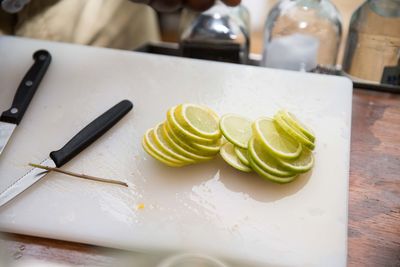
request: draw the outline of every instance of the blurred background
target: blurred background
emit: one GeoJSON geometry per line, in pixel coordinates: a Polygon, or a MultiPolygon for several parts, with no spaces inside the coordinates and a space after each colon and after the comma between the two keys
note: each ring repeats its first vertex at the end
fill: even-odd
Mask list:
{"type": "MultiPolygon", "coordinates": [[[[243,5],[247,7],[251,15],[251,43],[250,52],[260,54],[262,53],[263,45],[263,31],[267,15],[270,10],[279,0],[242,0],[243,5]]],[[[339,55],[338,58],[338,64],[341,64],[343,56],[344,46],[346,40],[351,14],[365,1],[361,0],[332,0],[342,16],[343,28],[343,32],[339,55]]],[[[162,40],[168,42],[178,42],[179,38],[179,32],[180,12],[165,14],[159,14],[160,18],[160,23],[162,36],[162,40]]]]}
{"type": "MultiPolygon", "coordinates": [[[[341,0],[242,0],[242,4],[234,8],[228,7],[220,1],[216,1],[214,6],[201,13],[185,8],[172,13],[157,13],[147,6],[120,0],[99,1],[93,0],[82,1],[78,0],[62,1],[58,0],[32,1],[20,11],[14,12],[4,4],[15,0],[0,0],[5,13],[0,10],[0,33],[40,39],[130,50],[145,52],[252,65],[273,68],[347,76],[357,83],[363,83],[362,87],[372,89],[373,85],[383,85],[398,86],[400,79],[399,68],[400,26],[400,2],[396,0],[355,0],[351,1],[341,0]]],[[[390,91],[394,88],[385,88],[390,91]]]]}

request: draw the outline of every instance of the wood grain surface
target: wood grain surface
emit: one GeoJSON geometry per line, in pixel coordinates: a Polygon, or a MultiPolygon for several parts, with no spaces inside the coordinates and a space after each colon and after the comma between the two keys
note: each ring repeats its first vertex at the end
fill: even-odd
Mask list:
{"type": "Polygon", "coordinates": [[[396,95],[356,90],[353,96],[353,105],[351,151],[350,186],[349,198],[348,255],[349,266],[400,266],[400,95],[396,95]]]}
{"type": "MultiPolygon", "coordinates": [[[[348,249],[348,266],[380,266],[391,267],[400,266],[400,95],[355,90],[353,97],[351,160],[349,202],[348,249]]],[[[9,254],[16,261],[25,258],[31,258],[71,265],[111,266],[114,260],[115,251],[98,247],[40,238],[9,234],[1,237],[9,254]]]]}

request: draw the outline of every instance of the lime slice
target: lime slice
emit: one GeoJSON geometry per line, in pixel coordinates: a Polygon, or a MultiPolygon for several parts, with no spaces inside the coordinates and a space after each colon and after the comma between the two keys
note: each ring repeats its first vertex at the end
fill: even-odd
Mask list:
{"type": "Polygon", "coordinates": [[[167,155],[168,155],[185,163],[194,163],[196,162],[192,159],[182,154],[181,154],[171,146],[169,144],[164,138],[162,134],[163,128],[163,124],[161,123],[156,126],[152,132],[153,135],[153,139],[157,145],[161,150],[163,152],[167,155]]]}
{"type": "Polygon", "coordinates": [[[306,147],[312,150],[315,148],[315,144],[302,133],[302,132],[295,128],[289,125],[282,117],[279,113],[274,116],[274,120],[279,126],[282,129],[289,135],[302,144],[306,147]]]}
{"type": "Polygon", "coordinates": [[[213,156],[211,155],[207,151],[203,151],[193,147],[192,143],[188,141],[177,136],[171,128],[169,123],[165,121],[164,126],[166,131],[171,139],[178,145],[187,151],[193,154],[199,155],[199,156],[208,158],[209,157],[213,156]]]}
{"type": "Polygon", "coordinates": [[[279,177],[290,177],[296,174],[286,170],[280,166],[278,161],[265,149],[259,139],[253,137],[249,143],[249,150],[250,158],[261,168],[266,172],[279,177]]]}
{"type": "Polygon", "coordinates": [[[179,164],[178,164],[171,162],[166,159],[161,157],[152,150],[147,144],[144,138],[143,137],[142,144],[142,145],[145,151],[151,156],[155,159],[163,163],[168,166],[173,167],[181,167],[185,165],[179,164]]]}
{"type": "Polygon", "coordinates": [[[172,137],[171,133],[167,130],[167,125],[165,122],[163,125],[162,135],[165,141],[178,152],[183,155],[196,161],[199,162],[210,160],[212,159],[212,157],[199,155],[196,150],[193,149],[189,147],[189,150],[182,146],[177,142],[175,141],[175,137],[172,137]],[[191,152],[193,151],[196,152],[196,153],[191,152]]]}
{"type": "Polygon", "coordinates": [[[279,113],[283,116],[282,117],[288,124],[297,129],[305,135],[311,142],[315,142],[315,135],[311,129],[309,128],[298,119],[297,118],[294,114],[291,113],[286,110],[282,110],[277,113],[279,113]]]}
{"type": "Polygon", "coordinates": [[[266,150],[267,149],[273,156],[288,159],[293,159],[298,157],[302,149],[301,144],[289,136],[283,131],[275,126],[271,118],[258,118],[253,124],[253,130],[255,134],[260,140],[266,150]]]}
{"type": "Polygon", "coordinates": [[[220,124],[220,128],[224,137],[230,142],[236,146],[247,149],[248,142],[252,135],[252,131],[251,124],[252,126],[252,121],[244,117],[238,115],[232,114],[227,114],[221,117],[220,124]]]}
{"type": "Polygon", "coordinates": [[[173,163],[159,156],[155,153],[154,152],[147,144],[144,138],[143,137],[142,144],[142,145],[145,151],[151,156],[155,159],[167,165],[167,166],[174,167],[181,167],[184,165],[173,163]]]}
{"type": "Polygon", "coordinates": [[[275,176],[269,173],[264,170],[252,160],[251,156],[250,159],[250,164],[253,170],[262,177],[266,179],[267,180],[277,183],[281,183],[282,184],[291,182],[299,175],[295,175],[290,177],[281,177],[275,176]]]}
{"type": "Polygon", "coordinates": [[[303,148],[302,152],[298,158],[296,159],[291,160],[287,160],[277,159],[277,160],[281,166],[282,166],[288,170],[293,172],[302,173],[309,171],[313,166],[314,162],[314,158],[312,153],[309,149],[305,148],[303,148]]]}
{"type": "Polygon", "coordinates": [[[250,172],[253,170],[252,169],[243,164],[239,159],[235,153],[234,149],[234,145],[228,142],[221,147],[220,154],[221,156],[228,164],[237,169],[244,172],[250,172]]]}
{"type": "Polygon", "coordinates": [[[200,143],[206,145],[210,145],[214,143],[216,139],[211,139],[202,137],[194,134],[185,129],[182,125],[180,125],[176,119],[175,114],[176,106],[170,108],[167,113],[167,120],[169,125],[171,129],[175,134],[177,136],[182,139],[186,140],[189,142],[195,142],[200,143]]]}
{"type": "Polygon", "coordinates": [[[212,139],[219,138],[221,134],[219,127],[219,117],[210,109],[206,107],[198,105],[192,104],[182,104],[178,105],[175,111],[175,115],[176,119],[181,126],[196,135],[206,138],[212,139]]]}
{"type": "Polygon", "coordinates": [[[234,147],[234,149],[235,153],[241,162],[245,165],[249,167],[250,167],[250,163],[248,157],[248,151],[249,150],[238,147],[234,147]]]}
{"type": "Polygon", "coordinates": [[[193,153],[197,153],[197,150],[190,145],[187,141],[178,137],[171,128],[171,127],[167,120],[164,124],[164,127],[166,131],[170,137],[173,141],[186,150],[189,151],[193,153]]]}
{"type": "Polygon", "coordinates": [[[219,152],[222,145],[222,139],[219,138],[215,144],[211,145],[204,145],[193,142],[191,145],[192,146],[203,153],[209,155],[215,155],[219,152]]]}
{"type": "Polygon", "coordinates": [[[145,151],[151,156],[155,159],[169,166],[174,167],[180,167],[185,165],[184,163],[171,157],[167,155],[166,155],[158,149],[152,137],[151,137],[153,129],[149,129],[144,136],[142,141],[142,145],[145,151]]]}

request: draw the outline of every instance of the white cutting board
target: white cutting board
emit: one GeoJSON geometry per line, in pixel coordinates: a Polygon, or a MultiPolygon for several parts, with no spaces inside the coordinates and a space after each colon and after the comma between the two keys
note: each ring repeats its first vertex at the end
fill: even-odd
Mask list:
{"type": "Polygon", "coordinates": [[[32,63],[32,53],[38,49],[46,49],[54,56],[51,65],[22,121],[0,159],[0,184],[2,189],[29,170],[28,162],[39,162],[48,156],[49,152],[59,148],[90,121],[122,99],[129,99],[135,104],[134,109],[104,136],[66,165],[65,169],[97,176],[120,179],[130,183],[130,189],[87,181],[53,173],[47,176],[0,210],[0,228],[4,231],[142,251],[198,251],[230,260],[257,262],[261,266],[345,266],[347,251],[347,217],[352,84],[348,79],[343,78],[180,58],[7,37],[0,37],[0,110],[8,109],[19,82],[32,63]],[[240,173],[217,158],[211,162],[176,169],[164,166],[146,155],[141,146],[141,137],[146,130],[164,119],[168,108],[183,101],[208,105],[219,113],[238,113],[248,117],[271,116],[280,108],[286,108],[295,113],[314,129],[317,137],[316,162],[312,174],[286,185],[278,185],[263,180],[256,175],[240,173]],[[136,209],[139,203],[146,205],[143,210],[136,209]]]}

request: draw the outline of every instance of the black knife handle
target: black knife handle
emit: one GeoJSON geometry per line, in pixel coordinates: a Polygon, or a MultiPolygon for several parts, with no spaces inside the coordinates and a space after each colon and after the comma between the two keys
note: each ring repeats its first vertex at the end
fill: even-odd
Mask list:
{"type": "Polygon", "coordinates": [[[0,117],[0,121],[7,122],[15,124],[19,124],[23,117],[25,112],[29,105],[37,89],[49,66],[51,61],[51,55],[48,51],[44,50],[37,50],[33,55],[34,63],[28,71],[21,82],[15,94],[11,108],[3,112],[0,117]]]}
{"type": "Polygon", "coordinates": [[[121,119],[132,109],[133,105],[129,100],[124,100],[111,108],[93,121],[72,138],[70,141],[59,150],[51,152],[50,157],[54,162],[57,167],[60,167],[66,163],[74,157],[91,144],[101,136],[121,119]]]}

